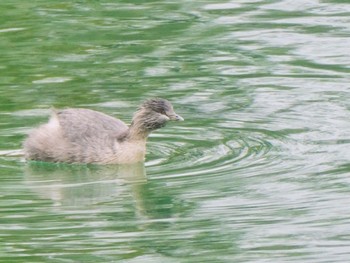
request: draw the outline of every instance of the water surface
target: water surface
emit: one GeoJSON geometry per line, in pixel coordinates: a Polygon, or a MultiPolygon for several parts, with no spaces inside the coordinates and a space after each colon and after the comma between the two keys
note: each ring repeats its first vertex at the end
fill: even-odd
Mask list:
{"type": "Polygon", "coordinates": [[[350,209],[347,201],[350,194],[350,97],[349,93],[350,29],[350,4],[342,0],[316,1],[270,1],[264,0],[221,2],[217,1],[89,1],[63,1],[57,2],[16,0],[0,4],[0,154],[0,262],[320,262],[347,262],[350,256],[350,209]],[[175,109],[187,121],[169,125],[149,137],[146,165],[114,166],[57,165],[41,163],[28,164],[16,155],[29,129],[47,120],[51,107],[84,107],[105,112],[130,122],[133,113],[141,101],[151,97],[164,97],[172,102],[175,109]]]}

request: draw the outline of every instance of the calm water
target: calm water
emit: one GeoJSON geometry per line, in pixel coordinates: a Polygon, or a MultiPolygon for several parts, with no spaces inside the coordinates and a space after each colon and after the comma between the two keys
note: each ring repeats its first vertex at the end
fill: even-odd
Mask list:
{"type": "Polygon", "coordinates": [[[350,74],[350,2],[343,0],[308,1],[304,0],[188,1],[34,1],[15,0],[1,2],[0,8],[0,262],[7,262],[314,262],[348,262],[350,255],[350,74]],[[97,167],[80,165],[27,164],[19,156],[10,156],[21,148],[21,143],[30,129],[47,120],[50,107],[86,107],[117,116],[128,123],[139,102],[150,97],[167,97],[186,121],[180,124],[172,124],[150,136],[146,165],[97,167]]]}

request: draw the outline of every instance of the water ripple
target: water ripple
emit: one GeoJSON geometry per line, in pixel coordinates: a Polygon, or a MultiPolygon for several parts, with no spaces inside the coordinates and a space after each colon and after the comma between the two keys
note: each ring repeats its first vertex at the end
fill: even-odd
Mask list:
{"type": "MultiPolygon", "coordinates": [[[[190,137],[181,131],[175,134],[167,134],[166,140],[158,141],[150,144],[151,160],[145,164],[150,167],[161,164],[167,171],[167,176],[171,177],[173,176],[177,177],[193,175],[219,175],[250,168],[264,163],[268,154],[273,148],[273,142],[277,139],[260,132],[249,130],[235,130],[221,129],[224,134],[217,134],[217,128],[215,133],[207,139],[208,133],[204,136],[193,136],[193,130],[190,137]],[[173,140],[179,141],[180,137],[186,137],[186,140],[181,140],[182,143],[169,143],[173,140]]],[[[157,136],[157,140],[163,137],[157,136]]]]}

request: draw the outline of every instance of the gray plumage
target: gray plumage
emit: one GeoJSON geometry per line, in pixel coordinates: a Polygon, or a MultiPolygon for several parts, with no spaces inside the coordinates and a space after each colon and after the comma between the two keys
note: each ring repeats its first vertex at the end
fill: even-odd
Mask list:
{"type": "Polygon", "coordinates": [[[161,99],[152,99],[146,101],[142,104],[134,115],[131,125],[127,126],[124,122],[120,120],[100,112],[87,109],[73,109],[55,110],[50,118],[49,122],[39,127],[30,133],[23,145],[26,159],[53,162],[80,163],[94,163],[103,164],[143,162],[146,149],[146,141],[150,132],[164,126],[168,120],[184,120],[180,116],[175,113],[171,104],[167,100],[161,99]]]}

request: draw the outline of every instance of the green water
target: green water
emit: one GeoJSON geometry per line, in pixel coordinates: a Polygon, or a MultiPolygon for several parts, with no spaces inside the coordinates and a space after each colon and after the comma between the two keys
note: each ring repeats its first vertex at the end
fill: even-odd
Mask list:
{"type": "Polygon", "coordinates": [[[343,0],[303,1],[286,0],[208,1],[36,1],[13,0],[0,2],[0,262],[313,262],[347,262],[350,257],[350,144],[350,37],[350,3],[343,0]],[[145,165],[100,167],[72,165],[28,164],[19,156],[14,156],[29,130],[46,121],[51,107],[84,107],[105,112],[129,122],[140,101],[152,97],[164,97],[172,102],[176,111],[185,118],[185,122],[168,125],[149,137],[145,165]]]}

